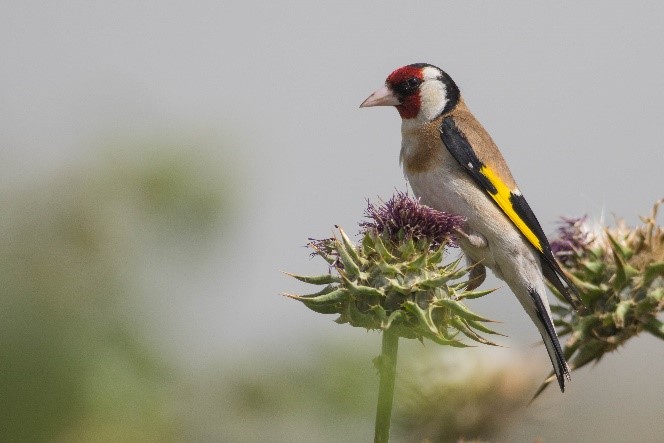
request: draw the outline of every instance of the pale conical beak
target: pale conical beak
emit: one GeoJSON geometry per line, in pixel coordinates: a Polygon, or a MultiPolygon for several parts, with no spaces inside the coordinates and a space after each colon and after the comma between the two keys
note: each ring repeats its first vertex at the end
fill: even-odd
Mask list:
{"type": "Polygon", "coordinates": [[[396,106],[400,104],[399,100],[394,94],[387,86],[383,86],[383,87],[377,90],[372,94],[365,100],[364,100],[360,106],[360,108],[366,107],[381,106],[396,106]]]}

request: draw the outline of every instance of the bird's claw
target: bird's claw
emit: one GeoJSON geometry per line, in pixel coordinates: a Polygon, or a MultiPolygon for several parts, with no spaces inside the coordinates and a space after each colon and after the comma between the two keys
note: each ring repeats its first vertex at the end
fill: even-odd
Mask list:
{"type": "Polygon", "coordinates": [[[481,285],[485,281],[486,277],[486,270],[485,266],[477,262],[470,264],[470,270],[468,276],[468,283],[465,290],[471,291],[475,289],[481,285]]]}

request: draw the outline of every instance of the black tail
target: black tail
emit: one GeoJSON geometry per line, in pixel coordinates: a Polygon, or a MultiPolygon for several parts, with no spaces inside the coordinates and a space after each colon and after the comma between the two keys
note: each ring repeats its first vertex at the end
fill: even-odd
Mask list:
{"type": "Polygon", "coordinates": [[[553,366],[561,391],[564,392],[565,382],[570,380],[570,373],[551,318],[547,310],[541,297],[534,288],[529,288],[529,293],[535,304],[537,315],[544,328],[544,333],[541,334],[553,366]]]}

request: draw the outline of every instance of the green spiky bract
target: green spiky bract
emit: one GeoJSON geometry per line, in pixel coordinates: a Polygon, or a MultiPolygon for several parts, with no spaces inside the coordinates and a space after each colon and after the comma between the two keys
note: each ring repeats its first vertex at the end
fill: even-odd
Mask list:
{"type": "MultiPolygon", "coordinates": [[[[558,237],[552,241],[552,248],[577,287],[586,309],[578,312],[571,306],[551,287],[561,304],[551,307],[559,337],[567,336],[564,352],[572,369],[578,369],[592,362],[598,362],[605,354],[613,351],[644,330],[664,340],[664,323],[657,318],[664,308],[664,229],[656,222],[657,210],[664,200],[656,202],[650,216],[642,218],[643,225],[631,228],[620,222],[614,227],[590,226],[585,219],[565,220],[558,237]]],[[[541,387],[538,394],[548,385],[549,379],[541,387]]]]}
{"type": "Polygon", "coordinates": [[[471,311],[464,303],[464,299],[477,298],[493,291],[466,290],[468,283],[464,278],[470,269],[460,266],[460,259],[444,264],[445,248],[453,244],[453,235],[464,219],[436,211],[420,204],[403,193],[399,193],[381,206],[368,205],[366,215],[371,221],[361,223],[362,237],[358,245],[352,242],[342,228],[338,228],[333,238],[309,242],[310,248],[327,262],[330,268],[327,273],[316,276],[303,276],[288,274],[301,281],[323,287],[319,291],[305,295],[285,294],[318,313],[339,315],[335,322],[383,332],[382,354],[375,360],[380,376],[375,442],[388,442],[398,344],[399,337],[422,340],[426,338],[438,344],[459,347],[468,346],[463,337],[482,344],[495,345],[484,334],[497,334],[486,325],[490,320],[471,311]]]}
{"type": "Polygon", "coordinates": [[[340,227],[337,237],[310,243],[310,247],[330,264],[332,272],[311,277],[288,274],[303,282],[324,286],[320,291],[306,295],[285,294],[301,302],[311,310],[324,314],[338,314],[337,323],[375,330],[390,331],[400,337],[422,339],[427,338],[439,344],[460,347],[469,346],[460,339],[460,335],[480,343],[496,345],[481,334],[497,334],[485,325],[490,320],[472,312],[462,301],[466,298],[475,298],[488,294],[491,290],[465,291],[467,283],[463,278],[469,270],[460,266],[459,259],[443,265],[445,243],[434,250],[429,249],[430,242],[425,238],[415,240],[402,232],[398,241],[372,231],[364,232],[360,246],[353,244],[340,227]]]}

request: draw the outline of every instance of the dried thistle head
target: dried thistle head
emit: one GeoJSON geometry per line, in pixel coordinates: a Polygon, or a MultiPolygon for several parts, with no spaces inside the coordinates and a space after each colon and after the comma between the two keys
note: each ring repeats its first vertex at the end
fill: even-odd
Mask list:
{"type": "Polygon", "coordinates": [[[494,334],[485,324],[489,320],[470,311],[463,303],[463,299],[480,297],[492,291],[466,291],[467,282],[461,278],[469,271],[460,267],[458,260],[443,265],[444,249],[451,244],[455,229],[463,222],[462,218],[439,212],[425,206],[403,193],[397,193],[391,200],[377,205],[369,204],[365,214],[367,220],[360,223],[362,238],[360,244],[354,244],[342,229],[338,228],[334,238],[310,241],[309,246],[330,265],[329,273],[312,277],[290,275],[304,282],[324,286],[321,291],[307,295],[285,294],[300,301],[315,312],[339,315],[337,322],[370,329],[391,330],[403,337],[420,339],[427,338],[441,344],[456,346],[466,346],[457,338],[460,333],[480,343],[493,344],[479,333],[494,334]]]}
{"type": "Polygon", "coordinates": [[[395,410],[395,434],[402,438],[398,441],[427,442],[494,441],[504,438],[504,433],[522,412],[525,406],[523,400],[536,385],[537,381],[535,370],[525,356],[514,354],[505,359],[502,351],[500,357],[489,352],[478,354],[454,354],[443,351],[429,352],[409,360],[407,365],[401,369],[401,378],[395,410]]]}
{"type": "Polygon", "coordinates": [[[642,218],[643,225],[630,228],[621,220],[615,226],[597,229],[588,223],[586,219],[564,220],[557,237],[551,243],[557,256],[580,291],[580,296],[587,309],[578,313],[552,288],[562,304],[551,307],[560,337],[568,336],[564,351],[572,369],[577,369],[591,362],[597,362],[607,353],[613,351],[644,330],[664,340],[664,324],[658,317],[664,308],[664,229],[657,221],[657,211],[664,200],[660,200],[654,206],[650,216],[642,218]]]}

